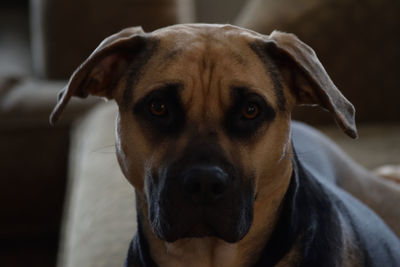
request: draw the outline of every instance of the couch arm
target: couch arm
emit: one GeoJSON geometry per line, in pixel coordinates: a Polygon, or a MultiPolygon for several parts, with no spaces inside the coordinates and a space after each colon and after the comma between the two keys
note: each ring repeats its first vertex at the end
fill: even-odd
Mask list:
{"type": "Polygon", "coordinates": [[[135,200],[133,187],[126,181],[121,172],[116,159],[114,145],[114,122],[117,110],[114,103],[108,103],[98,107],[82,120],[77,123],[73,133],[71,147],[69,181],[61,241],[60,253],[58,259],[58,266],[68,267],[83,266],[87,267],[112,266],[122,266],[125,258],[129,243],[136,230],[135,200]]]}

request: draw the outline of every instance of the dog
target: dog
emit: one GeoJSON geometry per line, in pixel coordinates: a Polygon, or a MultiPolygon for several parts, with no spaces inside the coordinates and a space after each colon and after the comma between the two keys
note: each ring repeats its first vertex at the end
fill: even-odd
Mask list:
{"type": "Polygon", "coordinates": [[[129,247],[126,266],[400,266],[400,240],[374,212],[337,186],[341,165],[336,163],[316,144],[321,138],[311,127],[291,121],[291,112],[296,105],[318,105],[329,111],[340,128],[353,139],[357,137],[353,106],[334,85],[312,49],[292,34],[276,31],[268,36],[231,25],[185,24],[171,26],[147,33],[139,27],[128,28],[105,39],[73,74],[67,86],[60,92],[57,104],[49,120],[54,124],[72,96],[83,98],[92,95],[115,100],[120,108],[116,123],[116,149],[118,162],[124,175],[136,190],[138,230],[129,247]],[[318,151],[313,159],[303,152],[309,149],[318,151]]]}

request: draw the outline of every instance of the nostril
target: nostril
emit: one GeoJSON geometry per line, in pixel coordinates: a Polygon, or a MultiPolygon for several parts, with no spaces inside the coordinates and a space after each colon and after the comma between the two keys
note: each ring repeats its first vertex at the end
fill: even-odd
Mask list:
{"type": "Polygon", "coordinates": [[[213,195],[218,196],[224,193],[225,189],[226,189],[226,185],[221,181],[217,181],[212,184],[211,191],[213,195]]]}
{"type": "Polygon", "coordinates": [[[197,194],[201,191],[201,185],[199,181],[192,181],[194,180],[188,181],[190,179],[186,179],[186,181],[184,183],[184,191],[187,193],[192,195],[197,194]]]}

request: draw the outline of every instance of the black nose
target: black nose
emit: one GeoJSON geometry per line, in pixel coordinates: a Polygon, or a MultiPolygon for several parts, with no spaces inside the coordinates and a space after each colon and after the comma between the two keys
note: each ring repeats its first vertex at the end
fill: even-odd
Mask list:
{"type": "Polygon", "coordinates": [[[229,179],[227,173],[217,166],[195,166],[187,169],[182,173],[181,178],[181,182],[184,194],[190,199],[194,202],[200,204],[204,204],[212,202],[224,195],[227,190],[229,186],[229,179]]]}

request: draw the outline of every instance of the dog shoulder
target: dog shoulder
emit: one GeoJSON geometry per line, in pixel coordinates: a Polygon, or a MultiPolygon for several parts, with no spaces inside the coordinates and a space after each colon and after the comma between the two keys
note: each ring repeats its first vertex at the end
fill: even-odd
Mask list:
{"type": "MultiPolygon", "coordinates": [[[[316,194],[313,198],[316,202],[325,203],[325,208],[320,205],[315,206],[320,209],[315,212],[323,214],[330,210],[336,221],[336,236],[340,236],[342,248],[341,252],[342,266],[399,266],[400,262],[400,241],[378,216],[371,210],[355,198],[325,179],[315,177],[309,173],[307,175],[312,181],[311,183],[314,188],[310,190],[309,194],[316,194]],[[316,192],[317,186],[319,192],[316,192]]],[[[319,225],[327,225],[332,227],[329,216],[319,215],[317,218],[319,225]]],[[[331,237],[330,229],[325,228],[325,232],[321,230],[320,234],[324,234],[331,237]]]]}

